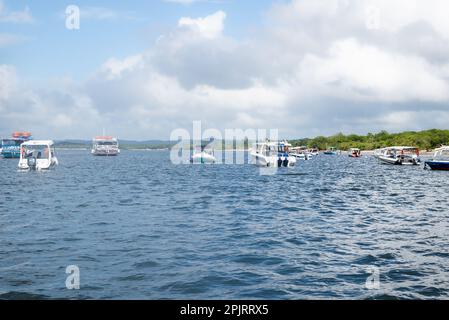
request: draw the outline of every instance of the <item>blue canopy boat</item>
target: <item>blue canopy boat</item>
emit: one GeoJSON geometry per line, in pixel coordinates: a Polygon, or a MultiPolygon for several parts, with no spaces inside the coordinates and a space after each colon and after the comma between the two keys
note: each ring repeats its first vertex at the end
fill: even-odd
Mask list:
{"type": "Polygon", "coordinates": [[[341,154],[341,151],[334,147],[332,147],[327,150],[323,152],[323,154],[328,155],[337,155],[341,154]]]}
{"type": "Polygon", "coordinates": [[[432,160],[426,161],[424,167],[425,169],[429,168],[433,170],[440,170],[449,171],[449,146],[443,146],[443,147],[436,149],[432,160]]]}
{"type": "Polygon", "coordinates": [[[15,132],[12,134],[12,138],[2,140],[1,151],[1,155],[5,158],[20,158],[20,145],[25,142],[31,140],[32,138],[31,134],[27,132],[15,132]]]}

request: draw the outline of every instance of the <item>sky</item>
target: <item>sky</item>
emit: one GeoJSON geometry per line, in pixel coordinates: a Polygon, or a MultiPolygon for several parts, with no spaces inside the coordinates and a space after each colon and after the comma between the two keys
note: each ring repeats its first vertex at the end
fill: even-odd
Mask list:
{"type": "Polygon", "coordinates": [[[364,134],[384,130],[393,132],[449,127],[449,2],[445,0],[163,0],[105,1],[0,0],[0,136],[8,136],[14,131],[31,131],[35,137],[45,139],[88,139],[104,131],[125,140],[169,139],[171,131],[180,128],[191,130],[193,121],[202,121],[203,128],[224,129],[278,129],[280,137],[295,138],[334,134],[339,132],[364,134]],[[68,29],[66,25],[66,7],[75,4],[81,12],[79,29],[68,29]]]}

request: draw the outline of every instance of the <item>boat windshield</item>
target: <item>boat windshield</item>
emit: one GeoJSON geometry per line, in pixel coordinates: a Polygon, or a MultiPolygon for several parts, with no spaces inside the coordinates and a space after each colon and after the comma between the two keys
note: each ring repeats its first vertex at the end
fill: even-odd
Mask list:
{"type": "Polygon", "coordinates": [[[438,160],[448,160],[449,162],[449,149],[444,149],[442,150],[438,150],[435,154],[434,158],[438,160]]]}
{"type": "Polygon", "coordinates": [[[23,153],[25,158],[29,158],[33,157],[37,159],[47,159],[49,158],[50,148],[46,145],[28,145],[23,147],[23,153]]]}
{"type": "Polygon", "coordinates": [[[14,146],[19,147],[23,142],[23,140],[11,139],[4,139],[3,141],[2,139],[2,144],[4,147],[7,146],[14,146]]]}
{"type": "Polygon", "coordinates": [[[101,141],[97,142],[97,145],[102,146],[116,146],[117,144],[116,142],[112,141],[101,141]]]}

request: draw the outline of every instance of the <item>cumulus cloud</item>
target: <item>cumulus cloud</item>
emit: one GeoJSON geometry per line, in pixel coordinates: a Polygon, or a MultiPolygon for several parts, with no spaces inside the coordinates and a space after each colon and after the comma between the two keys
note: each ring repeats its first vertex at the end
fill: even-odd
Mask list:
{"type": "Polygon", "coordinates": [[[34,20],[30,10],[29,7],[25,7],[23,10],[19,11],[11,11],[6,8],[3,2],[4,1],[0,1],[0,22],[22,23],[30,23],[34,22],[34,20]]]}
{"type": "MultiPolygon", "coordinates": [[[[339,131],[363,133],[385,129],[395,131],[436,127],[445,128],[449,117],[449,20],[444,17],[449,8],[447,1],[389,0],[295,0],[288,3],[277,3],[267,12],[265,25],[250,37],[235,39],[225,35],[226,12],[219,11],[203,17],[181,17],[173,30],[163,35],[147,50],[125,58],[112,57],[103,63],[86,82],[77,84],[70,81],[63,81],[58,85],[47,85],[45,90],[29,88],[19,83],[13,67],[3,65],[0,69],[0,107],[8,117],[7,125],[14,126],[19,120],[18,112],[15,116],[14,108],[27,107],[37,120],[47,117],[55,119],[48,132],[65,137],[96,134],[96,129],[105,127],[114,134],[128,138],[168,138],[171,130],[179,127],[190,128],[193,120],[202,120],[208,128],[279,128],[282,136],[295,137],[331,134],[339,131]]],[[[33,130],[33,122],[29,121],[29,130],[33,130]]]]}
{"type": "Polygon", "coordinates": [[[224,28],[224,21],[226,17],[226,13],[222,11],[219,11],[203,18],[197,18],[195,19],[188,17],[181,18],[178,23],[178,26],[190,29],[191,31],[195,32],[204,37],[212,39],[220,36],[224,28]]]}

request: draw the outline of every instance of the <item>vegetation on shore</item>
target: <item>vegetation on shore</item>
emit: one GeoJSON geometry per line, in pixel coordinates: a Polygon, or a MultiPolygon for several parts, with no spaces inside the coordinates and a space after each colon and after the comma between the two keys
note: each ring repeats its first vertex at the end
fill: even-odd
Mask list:
{"type": "MultiPolygon", "coordinates": [[[[449,130],[443,130],[434,129],[418,132],[410,131],[399,133],[390,133],[383,131],[374,134],[360,135],[353,134],[345,135],[341,133],[328,137],[320,136],[313,138],[296,139],[288,141],[294,146],[306,146],[310,148],[315,147],[324,150],[330,147],[335,147],[341,150],[347,150],[351,148],[358,148],[364,150],[372,150],[384,147],[393,146],[414,146],[418,147],[422,150],[431,150],[441,146],[449,144],[449,130]]],[[[176,142],[158,140],[140,141],[125,141],[120,141],[120,149],[139,149],[143,150],[156,149],[170,149],[176,142]]],[[[233,142],[220,140],[212,143],[213,148],[220,150],[245,149],[252,146],[252,142],[246,140],[233,142]]],[[[70,148],[87,149],[91,148],[91,141],[75,140],[57,141],[57,147],[62,148],[70,148]]],[[[194,144],[196,146],[202,145],[199,142],[194,144]]],[[[189,143],[184,147],[189,148],[189,143]]]]}
{"type": "Polygon", "coordinates": [[[341,150],[347,150],[351,148],[359,148],[363,150],[372,150],[384,147],[395,146],[413,146],[418,147],[423,150],[430,150],[449,143],[449,130],[443,130],[434,129],[430,130],[416,132],[414,131],[408,131],[400,133],[390,133],[383,131],[375,134],[369,133],[366,135],[354,135],[356,134],[345,135],[341,133],[328,137],[321,136],[313,138],[308,138],[289,141],[295,146],[301,146],[316,147],[322,150],[326,149],[330,147],[335,147],[341,150]]]}

